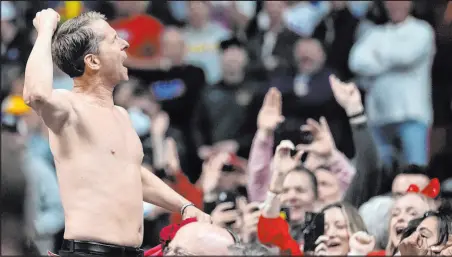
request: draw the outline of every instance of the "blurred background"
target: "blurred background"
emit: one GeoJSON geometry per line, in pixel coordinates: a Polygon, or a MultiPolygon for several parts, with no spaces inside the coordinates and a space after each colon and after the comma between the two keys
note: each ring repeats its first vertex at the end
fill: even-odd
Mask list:
{"type": "MultiPolygon", "coordinates": [[[[444,181],[451,176],[452,132],[452,3],[444,1],[393,2],[392,7],[380,1],[158,1],[1,1],[1,43],[2,65],[1,73],[2,131],[1,149],[2,181],[2,224],[2,252],[15,253],[32,248],[40,253],[59,248],[64,230],[64,216],[59,197],[55,168],[47,137],[47,131],[38,117],[21,99],[25,66],[36,36],[32,21],[36,13],[43,8],[55,8],[64,21],[90,10],[103,13],[120,36],[130,43],[127,62],[130,80],[115,88],[115,102],[128,110],[136,130],[142,141],[145,154],[144,162],[175,188],[181,186],[176,174],[170,174],[156,158],[154,137],[171,137],[175,139],[183,180],[194,187],[183,194],[202,194],[201,178],[203,161],[218,152],[232,152],[238,160],[233,171],[225,172],[224,183],[237,185],[245,197],[246,164],[255,132],[257,116],[265,94],[271,86],[282,91],[285,121],[275,132],[276,141],[286,138],[300,141],[299,127],[309,118],[326,117],[338,149],[351,160],[355,155],[350,126],[345,112],[335,100],[330,88],[328,76],[335,73],[341,80],[355,82],[361,90],[377,146],[384,163],[430,165],[429,175],[444,181]],[[421,21],[424,27],[399,27],[390,23],[399,18],[405,20],[404,12],[421,21]],[[388,26],[388,32],[372,39],[368,36],[380,26],[388,26]],[[388,146],[397,150],[390,153],[388,146]]],[[[163,210],[145,204],[145,231],[144,248],[158,244],[158,230],[173,219],[163,210]]],[[[72,80],[54,66],[54,88],[72,89],[72,80]]],[[[204,202],[205,209],[215,209],[204,202]]]]}

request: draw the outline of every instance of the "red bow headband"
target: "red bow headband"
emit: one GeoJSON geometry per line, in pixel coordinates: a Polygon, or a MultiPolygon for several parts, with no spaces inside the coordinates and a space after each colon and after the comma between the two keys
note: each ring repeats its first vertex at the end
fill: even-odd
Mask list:
{"type": "Polygon", "coordinates": [[[420,190],[418,186],[414,184],[411,184],[407,190],[407,193],[411,192],[416,193],[420,193],[428,197],[433,199],[437,197],[439,195],[440,191],[440,183],[438,179],[437,178],[433,178],[428,185],[421,191],[420,190]]]}
{"type": "Polygon", "coordinates": [[[144,253],[144,256],[163,256],[163,250],[170,242],[175,236],[178,230],[182,227],[190,223],[196,222],[198,220],[195,218],[188,218],[190,219],[183,220],[181,223],[177,224],[172,224],[165,227],[160,231],[160,240],[161,244],[155,247],[148,250],[144,253]]]}

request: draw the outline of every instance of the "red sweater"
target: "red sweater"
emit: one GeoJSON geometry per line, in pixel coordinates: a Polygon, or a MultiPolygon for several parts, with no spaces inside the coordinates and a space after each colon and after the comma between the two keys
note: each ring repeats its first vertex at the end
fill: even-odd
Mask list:
{"type": "Polygon", "coordinates": [[[297,241],[292,238],[289,232],[289,226],[287,222],[283,218],[279,217],[275,218],[266,218],[262,216],[259,219],[257,231],[258,238],[262,244],[265,244],[277,246],[281,251],[282,254],[286,255],[299,256],[304,256],[297,241]]]}

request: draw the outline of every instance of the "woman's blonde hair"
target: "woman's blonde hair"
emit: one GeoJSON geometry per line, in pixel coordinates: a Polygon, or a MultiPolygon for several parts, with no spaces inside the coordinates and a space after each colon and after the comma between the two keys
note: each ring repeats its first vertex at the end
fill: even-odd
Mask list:
{"type": "Polygon", "coordinates": [[[350,236],[357,232],[362,231],[366,232],[367,234],[367,229],[364,222],[357,209],[349,203],[342,201],[325,206],[321,211],[323,214],[327,209],[337,208],[341,209],[342,212],[347,221],[347,225],[349,233],[350,236]]]}

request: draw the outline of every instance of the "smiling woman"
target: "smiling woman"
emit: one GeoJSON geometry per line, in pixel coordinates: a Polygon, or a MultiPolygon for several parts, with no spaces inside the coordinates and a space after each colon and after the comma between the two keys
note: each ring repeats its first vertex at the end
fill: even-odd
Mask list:
{"type": "Polygon", "coordinates": [[[359,214],[358,210],[356,208],[345,202],[338,202],[324,207],[321,212],[325,215],[324,233],[325,239],[324,243],[326,247],[325,251],[330,255],[336,255],[341,256],[346,255],[351,251],[349,243],[352,235],[358,232],[367,232],[364,222],[359,214]]]}
{"type": "Polygon", "coordinates": [[[424,213],[430,210],[435,210],[435,205],[433,200],[421,194],[417,193],[410,193],[397,199],[392,209],[392,215],[389,226],[389,240],[388,245],[386,249],[386,254],[391,255],[396,247],[400,242],[402,235],[403,231],[408,227],[408,223],[412,220],[420,217],[424,213]]]}

